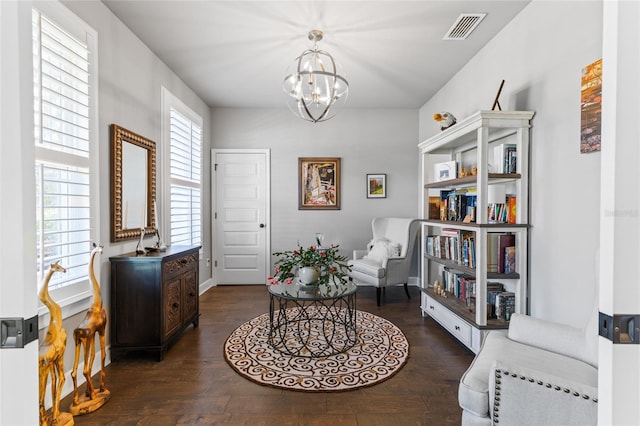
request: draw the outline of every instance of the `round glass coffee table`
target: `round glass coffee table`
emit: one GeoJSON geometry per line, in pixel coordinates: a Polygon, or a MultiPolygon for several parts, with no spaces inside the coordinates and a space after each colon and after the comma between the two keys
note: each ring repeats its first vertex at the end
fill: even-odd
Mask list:
{"type": "Polygon", "coordinates": [[[345,352],[356,344],[357,338],[355,318],[356,314],[356,286],[353,282],[337,285],[322,285],[311,288],[301,285],[295,278],[292,284],[281,283],[267,286],[270,295],[269,324],[269,344],[275,349],[283,353],[294,356],[320,358],[345,352]]]}

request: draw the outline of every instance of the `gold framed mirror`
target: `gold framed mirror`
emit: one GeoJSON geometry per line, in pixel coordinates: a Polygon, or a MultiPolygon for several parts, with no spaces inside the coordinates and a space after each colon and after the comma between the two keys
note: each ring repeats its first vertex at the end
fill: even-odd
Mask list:
{"type": "Polygon", "coordinates": [[[156,155],[155,142],[139,135],[115,124],[111,124],[111,215],[112,219],[111,234],[111,241],[115,242],[139,238],[141,233],[143,227],[146,234],[155,234],[157,225],[155,208],[156,184],[156,155]]]}

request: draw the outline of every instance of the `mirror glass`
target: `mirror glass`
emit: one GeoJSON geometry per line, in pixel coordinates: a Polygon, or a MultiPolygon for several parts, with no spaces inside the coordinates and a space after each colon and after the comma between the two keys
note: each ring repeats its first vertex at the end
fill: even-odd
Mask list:
{"type": "Polygon", "coordinates": [[[147,176],[146,172],[147,166],[147,150],[131,143],[124,143],[122,147],[122,202],[123,206],[122,221],[124,229],[135,228],[140,228],[146,225],[146,220],[145,216],[147,201],[147,190],[146,185],[140,183],[146,182],[147,176]]]}
{"type": "Polygon", "coordinates": [[[151,234],[156,232],[155,193],[155,142],[127,130],[113,123],[111,127],[112,151],[112,177],[111,181],[112,199],[112,241],[119,241],[140,238],[141,228],[145,228],[145,234],[151,234]]]}

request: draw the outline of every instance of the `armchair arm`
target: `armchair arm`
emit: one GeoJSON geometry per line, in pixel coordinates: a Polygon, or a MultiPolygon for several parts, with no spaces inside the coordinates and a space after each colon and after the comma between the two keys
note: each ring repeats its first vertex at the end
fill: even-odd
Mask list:
{"type": "Polygon", "coordinates": [[[495,361],[491,368],[489,388],[490,416],[498,424],[539,425],[597,425],[597,388],[581,382],[577,379],[571,379],[525,367],[509,365],[508,362],[495,361]]]}
{"type": "Polygon", "coordinates": [[[533,346],[586,362],[593,365],[592,361],[588,356],[587,344],[585,330],[562,324],[555,323],[520,314],[513,314],[511,318],[508,333],[509,339],[525,344],[533,346]]]}
{"type": "Polygon", "coordinates": [[[409,264],[406,260],[406,257],[390,257],[385,260],[383,267],[386,269],[387,281],[390,284],[405,283],[408,276],[409,264]]]}

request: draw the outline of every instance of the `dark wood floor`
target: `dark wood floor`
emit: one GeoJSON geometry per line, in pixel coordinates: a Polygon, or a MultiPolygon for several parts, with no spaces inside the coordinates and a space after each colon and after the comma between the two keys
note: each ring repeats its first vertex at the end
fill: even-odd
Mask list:
{"type": "MultiPolygon", "coordinates": [[[[474,355],[449,335],[431,319],[421,317],[419,307],[419,292],[417,288],[410,288],[412,299],[407,299],[402,287],[387,289],[382,307],[375,306],[375,288],[365,287],[358,290],[357,308],[386,318],[401,328],[410,342],[410,357],[406,365],[392,378],[378,385],[347,392],[313,394],[270,388],[253,383],[234,372],[223,358],[223,344],[229,334],[241,323],[268,311],[268,298],[265,286],[219,286],[208,290],[200,299],[200,324],[198,328],[188,328],[159,363],[152,354],[133,354],[122,357],[106,368],[107,387],[111,393],[111,400],[96,412],[74,418],[76,425],[163,425],[186,424],[278,425],[431,425],[460,424],[461,411],[457,402],[458,382],[474,355]]],[[[61,408],[67,412],[71,400],[69,395],[62,401],[61,408]]]]}

